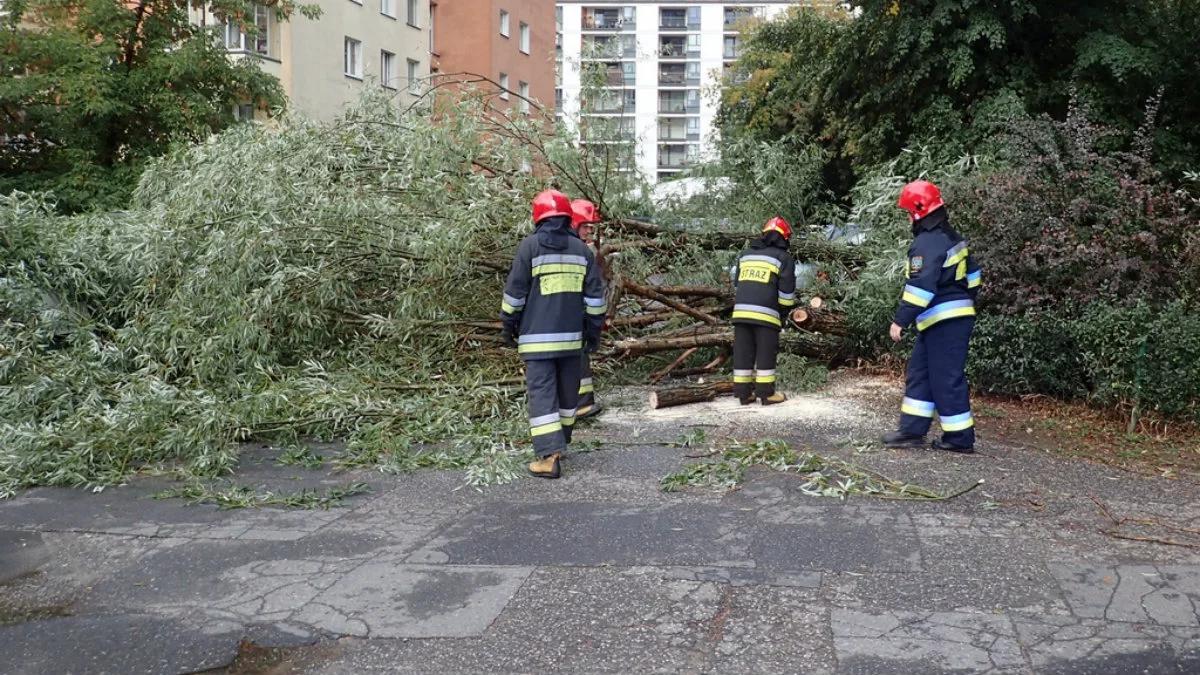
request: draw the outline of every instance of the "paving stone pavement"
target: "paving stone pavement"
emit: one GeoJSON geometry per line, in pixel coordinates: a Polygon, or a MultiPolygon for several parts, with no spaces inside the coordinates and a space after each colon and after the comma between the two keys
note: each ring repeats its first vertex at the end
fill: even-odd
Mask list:
{"type": "MultiPolygon", "coordinates": [[[[1105,535],[1094,497],[1125,514],[1167,514],[1196,528],[1200,522],[1200,488],[1193,483],[1135,476],[1042,453],[982,444],[978,457],[946,459],[921,450],[857,454],[841,440],[873,430],[880,421],[867,410],[844,424],[806,430],[803,421],[775,434],[895,475],[952,488],[985,478],[985,487],[945,503],[818,499],[799,493],[797,477],[753,469],[740,489],[728,492],[661,493],[657,480],[688,462],[688,450],[657,442],[680,434],[678,420],[638,423],[645,446],[622,445],[570,457],[560,482],[524,480],[480,492],[464,488],[458,472],[339,475],[273,465],[269,450],[247,454],[244,476],[264,486],[326,484],[366,478],[374,491],[330,511],[224,510],[150,498],[164,483],[148,478],[98,493],[39,488],[0,503],[0,673],[368,672],[1099,673],[1200,673],[1200,555],[1190,549],[1116,540],[1105,535]]],[[[629,419],[618,416],[581,431],[585,437],[630,439],[629,419]]],[[[738,429],[733,407],[726,431],[738,429]]]]}

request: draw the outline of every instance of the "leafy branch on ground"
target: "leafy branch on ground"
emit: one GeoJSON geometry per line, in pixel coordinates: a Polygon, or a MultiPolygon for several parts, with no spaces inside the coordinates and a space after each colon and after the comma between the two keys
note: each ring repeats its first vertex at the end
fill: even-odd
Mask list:
{"type": "Polygon", "coordinates": [[[154,494],[155,499],[182,499],[191,504],[215,504],[222,509],[257,508],[272,506],[305,509],[327,509],[341,505],[346,498],[371,492],[367,483],[357,482],[330,487],[324,490],[308,489],[286,492],[278,492],[241,485],[224,485],[196,480],[154,494]]]}
{"type": "Polygon", "coordinates": [[[755,466],[763,466],[775,471],[799,474],[803,481],[798,489],[808,496],[844,498],[853,495],[871,496],[886,499],[913,500],[946,500],[960,496],[983,484],[982,480],[956,492],[942,493],[916,485],[895,480],[861,467],[837,459],[825,457],[810,451],[798,452],[783,440],[765,440],[748,444],[736,443],[719,450],[719,459],[689,464],[680,471],[662,478],[660,484],[665,492],[675,492],[690,487],[700,487],[731,490],[740,486],[748,469],[755,466]]]}

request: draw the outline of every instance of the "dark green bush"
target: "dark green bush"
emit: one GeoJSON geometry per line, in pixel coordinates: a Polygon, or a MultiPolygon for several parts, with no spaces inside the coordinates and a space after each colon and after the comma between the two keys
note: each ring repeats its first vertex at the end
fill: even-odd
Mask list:
{"type": "Polygon", "coordinates": [[[1137,404],[1142,410],[1154,410],[1166,415],[1200,418],[1200,313],[1181,300],[1157,309],[1143,302],[1126,308],[1096,302],[1067,317],[1065,312],[1042,312],[1013,315],[984,314],[978,319],[968,370],[973,385],[982,390],[1012,394],[1042,393],[1069,398],[1084,398],[1096,404],[1112,406],[1137,404]]]}
{"type": "Polygon", "coordinates": [[[1018,315],[1000,315],[984,313],[978,317],[971,347],[968,374],[973,385],[982,390],[1015,395],[1041,393],[1068,398],[1077,398],[1087,395],[1087,374],[1067,323],[1050,313],[1018,315]]]}

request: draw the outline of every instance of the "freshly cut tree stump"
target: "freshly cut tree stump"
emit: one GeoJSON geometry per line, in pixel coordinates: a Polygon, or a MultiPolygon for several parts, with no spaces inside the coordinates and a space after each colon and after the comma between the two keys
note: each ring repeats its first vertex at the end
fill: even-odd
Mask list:
{"type": "Polygon", "coordinates": [[[696,403],[711,401],[719,395],[733,393],[733,381],[724,380],[715,382],[702,384],[697,383],[671,386],[655,389],[649,395],[649,401],[651,409],[658,409],[696,403]]]}
{"type": "Polygon", "coordinates": [[[814,309],[798,308],[791,311],[790,318],[796,327],[813,332],[844,337],[848,332],[848,328],[844,314],[825,309],[820,310],[814,309]]]}

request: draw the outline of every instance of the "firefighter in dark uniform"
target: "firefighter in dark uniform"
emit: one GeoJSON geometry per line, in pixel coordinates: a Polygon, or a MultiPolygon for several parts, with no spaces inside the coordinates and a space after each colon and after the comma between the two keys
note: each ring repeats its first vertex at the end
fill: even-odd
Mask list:
{"type": "MultiPolygon", "coordinates": [[[[595,224],[600,222],[601,218],[596,205],[587,199],[576,199],[571,202],[572,216],[572,228],[579,237],[595,255],[595,245],[594,240],[595,224]]],[[[590,357],[586,350],[582,357],[577,419],[581,420],[598,415],[602,410],[602,406],[595,402],[593,375],[590,366],[590,357]]]]}
{"type": "Polygon", "coordinates": [[[787,251],[792,233],[790,225],[781,217],[773,217],[764,226],[762,236],[751,243],[750,247],[740,255],[733,274],[736,291],[732,321],[734,325],[734,340],[733,359],[735,395],[743,405],[752,404],[758,398],[764,406],[781,403],[787,398],[776,390],[776,367],[779,339],[785,313],[796,304],[794,260],[787,251]]]}
{"type": "Polygon", "coordinates": [[[976,295],[981,284],[981,271],[969,251],[966,240],[951,227],[939,189],[928,181],[918,180],[904,186],[897,204],[911,215],[914,240],[908,252],[906,284],[890,332],[891,338],[899,343],[904,329],[915,325],[918,335],[908,364],[905,394],[902,405],[899,430],[883,437],[887,447],[922,447],[934,416],[938,416],[943,435],[932,443],[933,448],[964,453],[973,452],[975,441],[974,426],[965,371],[969,342],[974,323],[976,295]]]}
{"type": "Polygon", "coordinates": [[[571,229],[571,211],[569,199],[559,191],[545,190],[531,202],[535,232],[524,239],[519,246],[508,277],[502,300],[503,337],[506,344],[516,347],[525,364],[530,427],[536,459],[528,467],[534,476],[553,478],[560,477],[560,460],[570,440],[576,413],[580,378],[581,354],[598,346],[601,326],[606,312],[603,283],[592,253],[571,229]]]}

